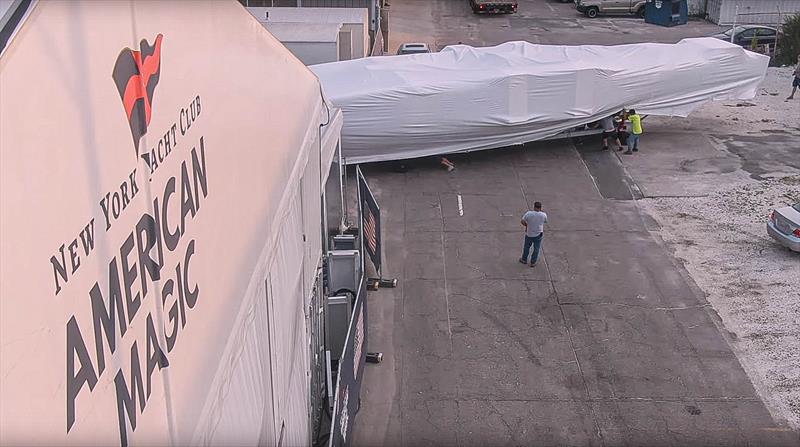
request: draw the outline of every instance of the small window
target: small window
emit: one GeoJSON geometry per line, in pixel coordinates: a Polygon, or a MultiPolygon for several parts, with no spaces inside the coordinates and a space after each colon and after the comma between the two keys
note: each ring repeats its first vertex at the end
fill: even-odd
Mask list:
{"type": "Polygon", "coordinates": [[[758,30],[758,36],[774,37],[776,34],[775,30],[773,30],[765,28],[762,28],[758,30]]]}
{"type": "Polygon", "coordinates": [[[755,29],[748,29],[744,31],[739,35],[741,39],[742,38],[748,39],[754,37],[755,35],[755,29]]]}

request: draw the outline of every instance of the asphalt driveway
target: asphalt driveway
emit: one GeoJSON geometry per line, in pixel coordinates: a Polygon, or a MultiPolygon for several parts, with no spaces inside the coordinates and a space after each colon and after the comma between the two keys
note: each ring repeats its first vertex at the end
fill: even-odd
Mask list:
{"type": "Polygon", "coordinates": [[[583,158],[570,141],[563,140],[453,157],[458,169],[449,174],[433,160],[417,160],[406,173],[393,172],[388,165],[370,165],[364,169],[382,208],[385,253],[384,274],[401,280],[398,289],[384,289],[370,296],[370,351],[384,351],[386,361],[368,367],[354,441],[358,445],[797,445],[796,433],[773,421],[718,326],[718,318],[686,274],[649,230],[655,225],[631,200],[605,199],[583,158]],[[533,269],[517,262],[523,239],[519,218],[535,201],[542,201],[549,217],[540,265],[533,269]]]}

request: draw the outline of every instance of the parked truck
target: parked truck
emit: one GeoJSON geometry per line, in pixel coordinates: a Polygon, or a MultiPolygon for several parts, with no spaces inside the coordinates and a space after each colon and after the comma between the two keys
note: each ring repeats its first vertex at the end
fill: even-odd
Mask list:
{"type": "Polygon", "coordinates": [[[516,13],[518,8],[518,1],[510,1],[492,0],[488,1],[478,0],[470,0],[470,6],[475,14],[488,13],[516,13]]]}
{"type": "Polygon", "coordinates": [[[602,15],[623,15],[634,14],[640,17],[644,16],[646,0],[576,0],[576,9],[580,12],[584,13],[587,17],[592,18],[602,15]]]}

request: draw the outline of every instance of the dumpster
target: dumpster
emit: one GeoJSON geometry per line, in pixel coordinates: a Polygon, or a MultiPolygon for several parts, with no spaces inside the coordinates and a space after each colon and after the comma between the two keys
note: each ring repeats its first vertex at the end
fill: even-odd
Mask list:
{"type": "Polygon", "coordinates": [[[665,26],[672,26],[686,24],[688,21],[688,9],[687,0],[647,0],[645,8],[645,22],[665,26]]]}

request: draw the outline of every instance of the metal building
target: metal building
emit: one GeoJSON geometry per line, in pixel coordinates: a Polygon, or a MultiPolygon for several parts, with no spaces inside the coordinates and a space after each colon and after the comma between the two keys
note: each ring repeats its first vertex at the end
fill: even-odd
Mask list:
{"type": "MultiPolygon", "coordinates": [[[[299,28],[307,27],[312,24],[331,24],[340,26],[338,41],[339,50],[340,54],[334,59],[324,61],[328,62],[354,59],[368,56],[370,52],[370,41],[368,12],[366,8],[325,8],[269,7],[248,7],[248,11],[261,23],[269,29],[277,24],[284,24],[295,25],[299,28]]],[[[309,63],[280,37],[276,35],[300,60],[307,64],[309,63]]]]}
{"type": "Polygon", "coordinates": [[[708,20],[721,25],[744,24],[754,24],[777,25],[782,24],[787,16],[800,13],[800,0],[707,0],[705,8],[708,20]]]}
{"type": "Polygon", "coordinates": [[[369,16],[370,24],[369,29],[372,33],[378,29],[378,23],[380,16],[382,0],[239,0],[245,7],[304,7],[327,8],[367,8],[369,11],[369,16]]]}

